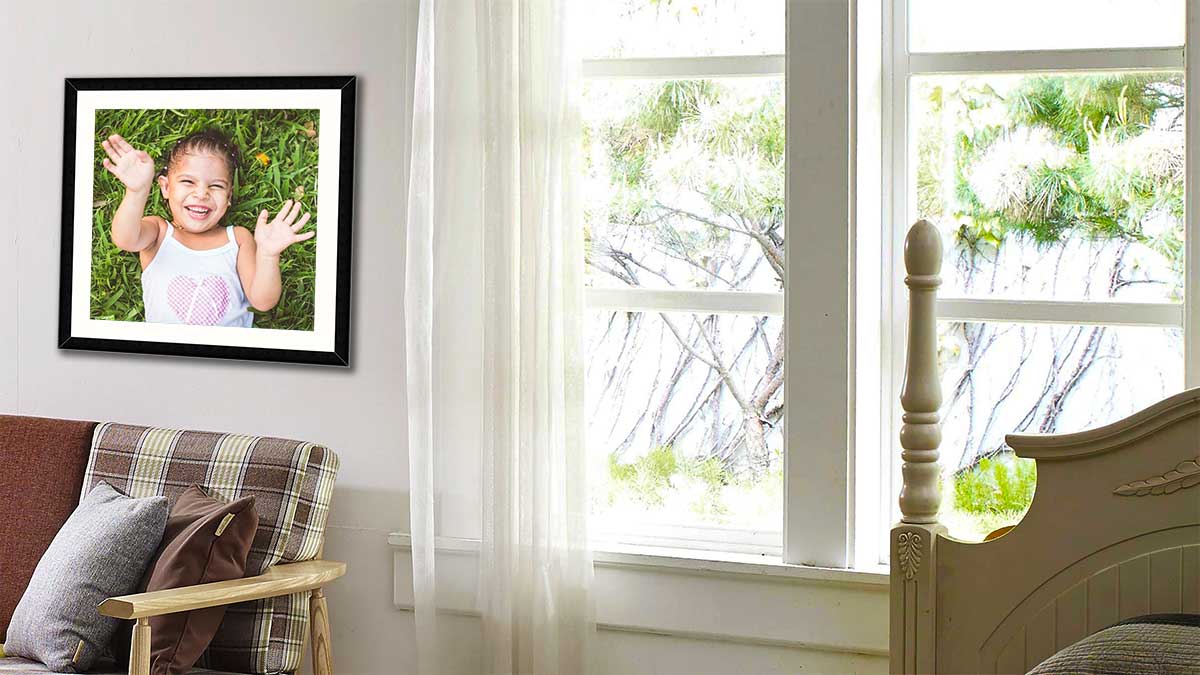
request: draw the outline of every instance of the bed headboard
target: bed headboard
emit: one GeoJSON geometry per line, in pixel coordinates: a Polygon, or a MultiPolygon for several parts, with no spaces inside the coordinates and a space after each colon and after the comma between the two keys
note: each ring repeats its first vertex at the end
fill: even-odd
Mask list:
{"type": "Polygon", "coordinates": [[[901,435],[904,483],[900,500],[902,519],[891,535],[891,668],[893,673],[1024,673],[1058,650],[1125,617],[1162,612],[1200,612],[1200,389],[1186,390],[1118,422],[1078,433],[1055,435],[1009,435],[1006,440],[1019,456],[1037,461],[1037,487],[1031,507],[1022,521],[1003,535],[981,544],[951,540],[937,520],[938,411],[941,401],[936,363],[936,289],[940,282],[941,243],[936,228],[922,220],[911,228],[904,247],[910,297],[907,363],[901,404],[905,410],[901,435]]]}

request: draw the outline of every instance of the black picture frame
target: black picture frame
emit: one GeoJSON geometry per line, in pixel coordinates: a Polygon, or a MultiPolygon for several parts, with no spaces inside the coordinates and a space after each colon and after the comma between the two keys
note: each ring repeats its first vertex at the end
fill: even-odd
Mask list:
{"type": "MultiPolygon", "coordinates": [[[[62,186],[62,239],[61,243],[58,345],[59,349],[184,356],[342,366],[350,366],[352,241],[356,102],[357,78],[351,75],[337,76],[210,77],[86,78],[65,78],[62,186]],[[206,344],[202,342],[123,339],[82,335],[72,310],[76,284],[74,262],[76,235],[76,152],[79,130],[79,98],[82,92],[171,92],[197,90],[220,92],[239,90],[332,90],[337,93],[340,112],[338,127],[336,223],[337,245],[332,335],[323,348],[316,349],[269,346],[206,344]]],[[[318,277],[313,285],[320,285],[324,280],[318,277]]],[[[322,135],[332,131],[321,127],[322,135]]]]}

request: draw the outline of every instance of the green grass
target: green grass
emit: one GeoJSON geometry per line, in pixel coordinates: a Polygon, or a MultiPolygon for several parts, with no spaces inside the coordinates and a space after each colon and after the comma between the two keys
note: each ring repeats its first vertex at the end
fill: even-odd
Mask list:
{"type": "Polygon", "coordinates": [[[950,480],[939,480],[943,496],[943,505],[938,520],[948,528],[952,536],[965,541],[982,541],[987,534],[1000,527],[1019,523],[1030,506],[1036,487],[1036,463],[1032,460],[1018,458],[1009,452],[980,460],[978,465],[953,476],[950,480]]]}
{"type": "MultiPolygon", "coordinates": [[[[319,114],[317,110],[267,110],[245,109],[203,110],[98,110],[96,116],[93,211],[91,313],[93,320],[144,321],[139,255],[122,251],[112,244],[110,236],[111,220],[124,195],[125,187],[102,167],[100,142],[115,132],[156,159],[156,168],[161,168],[161,158],[182,136],[212,126],[231,136],[241,152],[241,166],[235,178],[233,203],[225,217],[225,225],[241,225],[253,231],[258,212],[265,208],[274,215],[287,199],[300,199],[304,210],[314,213],[305,231],[316,230],[317,173],[319,114]]],[[[255,312],[254,327],[278,329],[312,331],[314,322],[316,237],[289,247],[281,257],[282,297],[275,308],[267,312],[255,312]]],[[[171,215],[157,188],[153,190],[145,212],[171,220],[171,215]]]]}
{"type": "Polygon", "coordinates": [[[622,492],[644,506],[658,507],[663,505],[667,494],[681,479],[692,479],[701,483],[706,487],[690,506],[693,512],[701,516],[719,517],[727,510],[721,502],[721,489],[734,481],[716,458],[697,459],[677,456],[672,447],[668,445],[653,447],[648,453],[632,462],[622,463],[615,456],[609,455],[609,494],[607,499],[610,506],[622,492]]]}
{"type": "Polygon", "coordinates": [[[758,529],[769,525],[782,513],[783,495],[782,457],[776,448],[771,468],[762,475],[735,476],[715,457],[697,458],[678,453],[671,445],[656,446],[631,461],[622,461],[612,454],[607,457],[607,472],[603,479],[593,486],[593,513],[622,512],[626,517],[655,519],[665,517],[673,522],[758,529]]]}
{"type": "Polygon", "coordinates": [[[678,459],[670,446],[657,446],[641,457],[630,463],[622,463],[613,455],[609,455],[609,470],[611,482],[614,490],[629,490],[637,500],[648,505],[662,506],[665,492],[670,489],[672,476],[678,472],[680,468],[678,459]]]}
{"type": "Polygon", "coordinates": [[[977,466],[958,475],[954,481],[954,507],[962,511],[975,514],[1018,512],[1027,509],[1032,500],[1036,484],[1036,464],[1031,460],[1024,460],[1008,454],[981,459],[977,466]]]}

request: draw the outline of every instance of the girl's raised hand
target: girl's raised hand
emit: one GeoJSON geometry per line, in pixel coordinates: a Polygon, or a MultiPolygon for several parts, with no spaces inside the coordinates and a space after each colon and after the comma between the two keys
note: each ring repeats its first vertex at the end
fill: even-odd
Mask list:
{"type": "Polygon", "coordinates": [[[315,232],[298,233],[308,221],[311,214],[307,212],[297,220],[302,205],[299,201],[287,200],[275,218],[268,223],[269,212],[265,210],[260,212],[254,231],[254,237],[259,255],[279,256],[289,245],[307,240],[315,236],[315,232]]]}
{"type": "Polygon", "coordinates": [[[102,142],[102,146],[107,155],[102,161],[103,167],[120,180],[128,190],[148,192],[153,182],[155,171],[153,160],[148,153],[136,149],[119,135],[114,134],[102,142]]]}

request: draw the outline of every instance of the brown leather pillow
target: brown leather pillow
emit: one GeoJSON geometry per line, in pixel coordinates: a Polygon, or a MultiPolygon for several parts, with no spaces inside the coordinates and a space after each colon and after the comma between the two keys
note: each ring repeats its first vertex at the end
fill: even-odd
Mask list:
{"type": "MultiPolygon", "coordinates": [[[[153,591],[240,578],[244,576],[246,561],[258,524],[253,495],[231,502],[225,502],[208,496],[199,486],[193,485],[181,494],[170,512],[163,540],[156,558],[151,562],[144,579],[144,590],[153,591]]],[[[225,606],[151,617],[151,674],[156,675],[173,675],[189,671],[212,640],[225,613],[225,606]]],[[[118,654],[128,658],[128,641],[114,647],[118,654]]]]}

